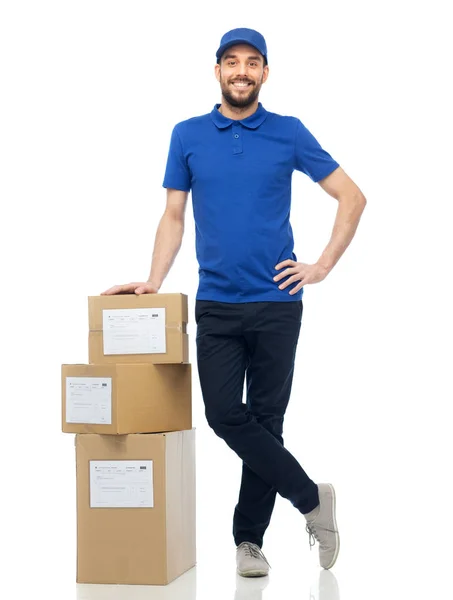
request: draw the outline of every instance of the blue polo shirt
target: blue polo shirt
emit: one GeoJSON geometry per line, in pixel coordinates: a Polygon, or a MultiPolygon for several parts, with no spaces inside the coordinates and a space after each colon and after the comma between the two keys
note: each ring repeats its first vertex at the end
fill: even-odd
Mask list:
{"type": "Polygon", "coordinates": [[[299,119],[267,112],[260,102],[255,114],[241,120],[233,120],[220,114],[217,103],[211,113],[180,122],[173,129],[164,179],[162,187],[191,191],[196,234],[196,254],[199,265],[199,283],[196,299],[236,303],[267,301],[296,301],[301,299],[304,288],[294,295],[287,293],[298,284],[293,283],[282,291],[278,287],[285,279],[274,283],[275,266],[287,258],[297,261],[290,218],[292,172],[298,169],[316,183],[340,166],[320,145],[299,119]]]}

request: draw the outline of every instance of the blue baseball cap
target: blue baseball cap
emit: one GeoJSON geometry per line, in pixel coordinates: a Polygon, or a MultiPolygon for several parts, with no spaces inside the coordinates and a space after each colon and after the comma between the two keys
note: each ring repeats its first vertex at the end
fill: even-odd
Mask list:
{"type": "Polygon", "coordinates": [[[224,52],[230,47],[237,44],[247,44],[252,46],[258,50],[265,58],[265,62],[267,65],[267,46],[264,37],[258,32],[252,29],[244,28],[236,28],[224,34],[221,40],[219,48],[216,53],[217,61],[219,61],[224,52]]]}

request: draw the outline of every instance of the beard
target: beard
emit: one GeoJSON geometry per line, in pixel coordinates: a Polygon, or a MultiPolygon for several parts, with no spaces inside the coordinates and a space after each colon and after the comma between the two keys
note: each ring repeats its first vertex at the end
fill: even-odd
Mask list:
{"type": "Polygon", "coordinates": [[[221,87],[222,95],[225,100],[230,106],[238,108],[245,108],[253,104],[257,98],[258,98],[262,83],[253,83],[249,87],[247,92],[243,91],[239,92],[232,90],[229,84],[222,80],[221,83],[221,87]]]}

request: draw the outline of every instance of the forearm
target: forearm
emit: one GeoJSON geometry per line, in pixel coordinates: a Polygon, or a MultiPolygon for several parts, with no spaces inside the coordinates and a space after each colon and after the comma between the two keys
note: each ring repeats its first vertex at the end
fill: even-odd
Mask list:
{"type": "Polygon", "coordinates": [[[366,203],[366,198],[360,193],[339,199],[339,203],[331,237],[325,249],[317,262],[322,266],[329,271],[334,267],[353,239],[366,203]]]}
{"type": "Polygon", "coordinates": [[[156,234],[150,273],[148,281],[154,284],[157,289],[159,289],[173,264],[181,246],[184,230],[184,223],[181,219],[176,219],[170,214],[165,212],[160,221],[156,234]]]}

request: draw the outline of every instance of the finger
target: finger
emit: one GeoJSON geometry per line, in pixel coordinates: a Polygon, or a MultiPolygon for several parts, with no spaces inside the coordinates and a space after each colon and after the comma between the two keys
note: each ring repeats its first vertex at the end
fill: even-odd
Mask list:
{"type": "Polygon", "coordinates": [[[292,295],[296,294],[306,283],[307,282],[302,281],[297,285],[291,290],[290,290],[289,294],[292,295]]]}
{"type": "Polygon", "coordinates": [[[113,286],[105,291],[100,294],[102,295],[109,295],[116,294],[120,286],[115,285],[117,286],[113,286]]]}
{"type": "Polygon", "coordinates": [[[279,289],[284,289],[288,286],[297,281],[300,281],[302,276],[299,273],[298,275],[294,275],[291,277],[289,279],[279,286],[279,289]]]}
{"type": "Polygon", "coordinates": [[[289,266],[289,260],[286,260],[276,265],[275,268],[276,270],[280,270],[282,268],[286,266],[289,266]]]}
{"type": "Polygon", "coordinates": [[[287,273],[287,270],[285,270],[274,277],[274,281],[279,281],[285,277],[287,273]]]}
{"type": "Polygon", "coordinates": [[[136,283],[132,283],[128,284],[113,286],[110,291],[110,294],[129,294],[134,293],[135,290],[137,285],[136,283]]]}
{"type": "Polygon", "coordinates": [[[292,266],[295,264],[293,260],[289,259],[288,259],[284,261],[275,266],[275,269],[278,270],[285,266],[292,266]]]}
{"type": "Polygon", "coordinates": [[[139,286],[134,290],[137,295],[147,294],[151,293],[151,291],[150,286],[139,286]]]}
{"type": "Polygon", "coordinates": [[[274,277],[274,281],[278,281],[284,278],[290,274],[295,273],[297,272],[295,268],[289,268],[274,277]]]}
{"type": "Polygon", "coordinates": [[[147,294],[155,294],[156,292],[156,288],[151,284],[146,284],[148,285],[144,285],[137,287],[134,292],[138,295],[147,294]]]}

